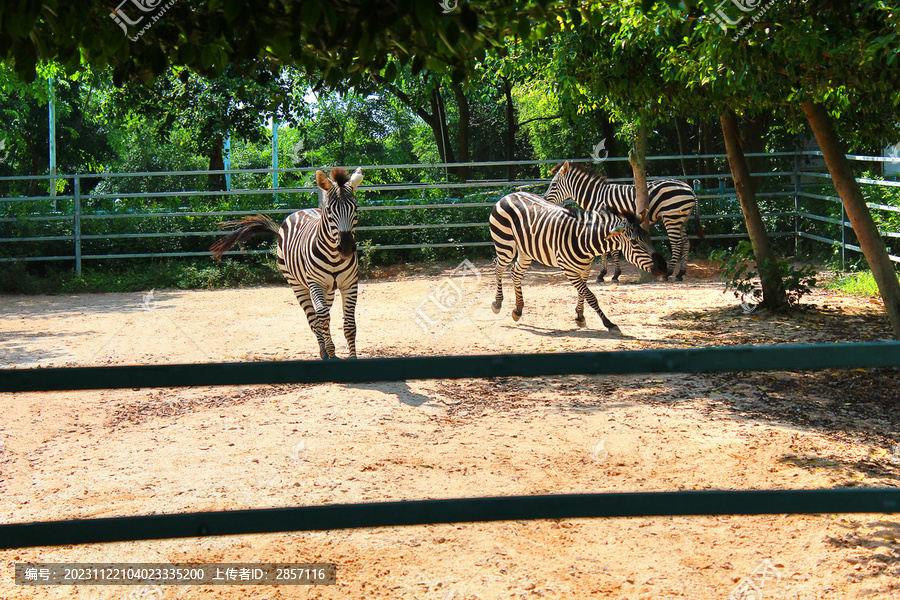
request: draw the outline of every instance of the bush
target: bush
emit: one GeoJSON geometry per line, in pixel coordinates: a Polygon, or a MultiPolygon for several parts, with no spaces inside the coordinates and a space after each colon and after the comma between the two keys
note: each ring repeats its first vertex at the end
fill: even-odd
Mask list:
{"type": "Polygon", "coordinates": [[[750,241],[741,241],[731,253],[723,250],[713,253],[711,258],[722,262],[722,276],[725,281],[726,292],[731,289],[738,298],[760,304],[764,299],[759,277],[771,278],[780,283],[780,287],[784,290],[789,307],[797,305],[803,296],[809,293],[817,283],[817,271],[812,265],[805,265],[795,268],[788,259],[765,260],[757,265],[750,241]]]}

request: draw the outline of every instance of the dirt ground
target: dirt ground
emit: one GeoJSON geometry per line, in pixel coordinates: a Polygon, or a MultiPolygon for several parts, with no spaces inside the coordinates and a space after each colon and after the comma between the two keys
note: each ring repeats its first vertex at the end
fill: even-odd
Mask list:
{"type": "MultiPolygon", "coordinates": [[[[419,499],[554,493],[897,486],[900,466],[900,373],[895,369],[797,373],[637,376],[589,376],[336,385],[281,385],[0,395],[0,521],[5,523],[140,514],[419,499]]],[[[0,551],[0,598],[170,599],[281,598],[470,599],[523,598],[719,599],[739,596],[738,585],[767,559],[779,573],[765,582],[761,598],[805,599],[900,598],[900,516],[823,514],[798,516],[530,521],[258,535],[0,551]],[[337,564],[337,584],[329,586],[15,586],[12,565],[23,562],[328,562],[337,564]]],[[[817,290],[794,315],[746,314],[705,263],[692,262],[685,283],[591,284],[602,306],[624,335],[612,337],[588,308],[586,329],[574,324],[575,291],[555,270],[533,268],[525,279],[525,314],[517,324],[510,317],[512,286],[500,315],[489,310],[494,291],[485,264],[394,268],[362,283],[358,314],[359,357],[670,348],[733,344],[800,343],[888,339],[890,331],[879,302],[817,290]]],[[[155,290],[151,293],[24,297],[0,296],[0,368],[305,359],[318,357],[312,335],[287,285],[219,291],[155,290]]],[[[336,308],[332,327],[340,356],[347,356],[336,308]]]]}

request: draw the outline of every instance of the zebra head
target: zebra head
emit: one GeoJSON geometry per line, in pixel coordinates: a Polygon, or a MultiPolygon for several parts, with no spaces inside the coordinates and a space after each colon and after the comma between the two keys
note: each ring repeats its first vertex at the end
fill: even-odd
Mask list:
{"type": "Polygon", "coordinates": [[[544,195],[544,199],[555,204],[561,205],[567,200],[575,197],[575,192],[571,180],[568,176],[570,167],[570,163],[566,161],[554,167],[551,171],[552,178],[547,191],[544,195]]]}
{"type": "Polygon", "coordinates": [[[363,178],[362,168],[357,168],[351,177],[345,169],[337,168],[331,170],[328,176],[322,171],[316,171],[316,183],[325,193],[325,198],[321,209],[323,224],[342,258],[347,259],[354,255],[356,248],[354,236],[354,230],[357,223],[357,201],[353,193],[363,178]]]}
{"type": "Polygon", "coordinates": [[[626,259],[633,264],[657,277],[665,275],[668,271],[666,262],[653,245],[649,232],[641,226],[647,215],[645,210],[640,216],[633,213],[620,214],[608,208],[611,213],[618,215],[626,220],[627,225],[623,234],[614,236],[611,242],[614,249],[621,249],[626,259]]]}

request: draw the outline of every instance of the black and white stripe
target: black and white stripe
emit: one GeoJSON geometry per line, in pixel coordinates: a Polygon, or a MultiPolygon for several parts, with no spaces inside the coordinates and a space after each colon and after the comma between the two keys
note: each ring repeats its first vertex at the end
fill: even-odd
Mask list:
{"type": "Polygon", "coordinates": [[[349,348],[349,357],[356,358],[356,335],[355,312],[358,290],[358,264],[354,231],[357,221],[357,202],[353,193],[363,178],[362,168],[358,168],[351,177],[345,169],[333,169],[328,176],[322,171],[316,171],[316,184],[326,193],[322,208],[300,210],[288,216],[279,228],[268,216],[258,215],[224,223],[220,227],[239,227],[210,247],[217,259],[236,243],[245,241],[257,234],[274,234],[278,235],[277,250],[277,264],[294,292],[318,341],[321,359],[335,358],[335,349],[330,330],[330,309],[334,299],[335,290],[340,290],[343,307],[344,324],[343,329],[349,348]]]}
{"type": "Polygon", "coordinates": [[[648,233],[642,229],[633,213],[614,214],[605,210],[589,211],[576,207],[566,208],[548,202],[536,194],[526,193],[512,193],[500,199],[494,207],[489,220],[490,229],[496,252],[495,269],[497,289],[492,308],[496,314],[500,311],[503,299],[502,275],[511,262],[516,258],[512,269],[516,300],[516,305],[512,312],[513,319],[519,321],[524,305],[521,284],[524,273],[534,260],[546,265],[559,267],[579,292],[576,307],[576,322],[580,327],[585,325],[583,310],[585,298],[611,332],[619,333],[619,329],[603,313],[595,296],[587,287],[586,281],[593,259],[598,255],[613,249],[621,249],[629,260],[658,276],[665,274],[665,262],[653,247],[648,233]]]}
{"type": "MultiPolygon", "coordinates": [[[[560,205],[571,197],[579,205],[588,210],[603,208],[612,208],[618,211],[636,212],[636,188],[632,185],[606,183],[606,178],[577,163],[564,162],[552,171],[554,175],[544,199],[560,205]]],[[[648,182],[649,204],[649,222],[653,223],[662,220],[670,241],[672,253],[666,277],[675,274],[676,281],[681,281],[685,273],[689,249],[689,242],[686,226],[698,199],[689,185],[678,180],[658,180],[648,182]]],[[[613,280],[617,280],[619,275],[618,254],[614,252],[615,270],[613,280]]],[[[606,274],[606,256],[598,282],[606,274]]],[[[698,216],[697,223],[699,233],[700,229],[698,216]]]]}

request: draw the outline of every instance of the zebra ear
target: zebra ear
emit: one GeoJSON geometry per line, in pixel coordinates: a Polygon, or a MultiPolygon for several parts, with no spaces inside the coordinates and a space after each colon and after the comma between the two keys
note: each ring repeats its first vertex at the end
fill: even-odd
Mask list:
{"type": "Polygon", "coordinates": [[[638,217],[638,224],[643,224],[645,220],[646,220],[649,213],[649,209],[644,209],[640,214],[638,217]]]}
{"type": "Polygon", "coordinates": [[[560,174],[564,175],[568,172],[570,165],[569,161],[565,161],[560,169],[560,174]]]}
{"type": "Polygon", "coordinates": [[[327,192],[330,191],[333,185],[324,172],[318,169],[315,176],[318,187],[327,192]]]}
{"type": "Polygon", "coordinates": [[[359,184],[363,179],[363,172],[360,166],[354,172],[350,180],[350,186],[351,190],[355,191],[355,190],[359,184]]]}
{"type": "Polygon", "coordinates": [[[627,223],[621,221],[615,225],[610,232],[606,238],[611,238],[622,234],[626,232],[627,227],[627,223]]]}

